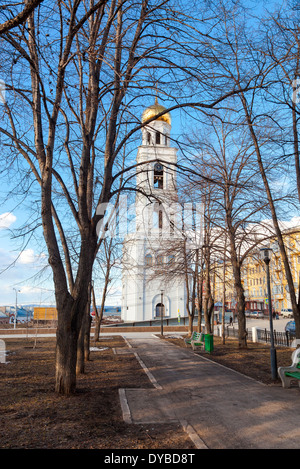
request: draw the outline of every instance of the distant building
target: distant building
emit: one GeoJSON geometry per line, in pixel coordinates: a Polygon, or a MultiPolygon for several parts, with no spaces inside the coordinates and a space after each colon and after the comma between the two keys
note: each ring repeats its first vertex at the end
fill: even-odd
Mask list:
{"type": "Polygon", "coordinates": [[[9,316],[3,312],[1,309],[0,312],[0,324],[8,324],[9,322],[9,316]]]}

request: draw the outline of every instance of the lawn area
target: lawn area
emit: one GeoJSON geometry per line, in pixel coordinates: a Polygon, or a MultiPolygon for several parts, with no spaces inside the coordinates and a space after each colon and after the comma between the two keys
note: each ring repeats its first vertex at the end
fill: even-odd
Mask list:
{"type": "Polygon", "coordinates": [[[35,348],[34,339],[5,339],[6,348],[9,352],[7,359],[8,363],[0,365],[0,448],[29,449],[151,449],[159,448],[172,449],[185,449],[194,448],[193,444],[179,424],[153,425],[132,425],[124,423],[119,400],[118,388],[130,387],[154,388],[134,355],[119,355],[114,353],[115,348],[127,346],[122,337],[107,337],[99,342],[96,347],[105,350],[91,351],[91,360],[86,363],[86,372],[78,378],[77,393],[70,397],[59,396],[54,392],[55,366],[55,339],[39,338],[35,348]]]}

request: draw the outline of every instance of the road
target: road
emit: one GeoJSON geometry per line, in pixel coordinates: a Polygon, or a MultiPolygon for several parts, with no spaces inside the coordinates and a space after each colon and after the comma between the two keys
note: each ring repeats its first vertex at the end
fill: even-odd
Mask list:
{"type": "MultiPolygon", "coordinates": [[[[270,330],[270,324],[269,319],[262,319],[246,318],[246,327],[249,328],[254,327],[258,327],[264,329],[270,330]]],[[[284,332],[285,330],[285,325],[292,319],[283,318],[281,318],[277,320],[273,320],[273,329],[278,332],[284,332]]],[[[235,323],[236,328],[237,327],[237,323],[235,323]]]]}

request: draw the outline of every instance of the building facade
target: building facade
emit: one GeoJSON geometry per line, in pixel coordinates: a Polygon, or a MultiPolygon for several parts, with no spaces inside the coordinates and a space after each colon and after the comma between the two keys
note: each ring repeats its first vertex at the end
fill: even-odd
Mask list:
{"type": "MultiPolygon", "coordinates": [[[[267,285],[266,270],[264,262],[259,257],[259,246],[256,251],[247,256],[243,264],[242,271],[242,280],[246,304],[246,311],[261,311],[268,315],[267,285]]],[[[274,239],[270,241],[270,246],[273,251],[270,264],[270,279],[272,306],[272,310],[279,313],[284,309],[291,309],[291,302],[283,263],[277,241],[274,239]]],[[[300,228],[284,230],[283,235],[296,291],[297,292],[299,286],[300,264],[300,228]]],[[[226,307],[234,312],[236,305],[232,268],[228,262],[225,271],[226,307]]],[[[224,284],[224,272],[223,265],[218,265],[216,269],[215,292],[216,301],[222,301],[224,284]]]]}

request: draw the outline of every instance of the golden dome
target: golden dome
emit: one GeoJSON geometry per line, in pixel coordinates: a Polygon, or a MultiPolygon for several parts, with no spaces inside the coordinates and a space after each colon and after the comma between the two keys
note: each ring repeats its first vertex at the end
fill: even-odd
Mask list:
{"type": "MultiPolygon", "coordinates": [[[[150,106],[146,109],[145,110],[142,115],[142,122],[144,122],[151,118],[155,117],[158,114],[167,109],[156,101],[155,104],[150,106]]],[[[166,113],[157,118],[157,120],[160,120],[166,122],[171,125],[171,117],[169,113],[166,113]]]]}

